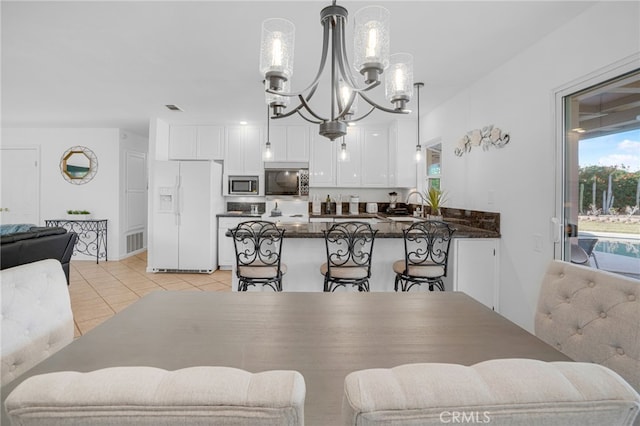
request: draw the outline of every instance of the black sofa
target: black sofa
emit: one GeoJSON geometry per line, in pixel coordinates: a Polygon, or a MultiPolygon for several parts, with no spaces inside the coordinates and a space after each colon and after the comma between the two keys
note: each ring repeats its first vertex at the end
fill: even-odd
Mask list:
{"type": "Polygon", "coordinates": [[[62,265],[68,283],[69,285],[69,266],[71,258],[77,238],[77,234],[73,232],[67,232],[66,228],[56,227],[34,227],[27,231],[4,235],[0,237],[0,269],[5,269],[24,264],[46,259],[54,259],[59,260],[62,265]]]}

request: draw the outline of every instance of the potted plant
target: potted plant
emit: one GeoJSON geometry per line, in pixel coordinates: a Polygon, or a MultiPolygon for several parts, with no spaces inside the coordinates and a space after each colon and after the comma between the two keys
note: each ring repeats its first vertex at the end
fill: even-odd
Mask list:
{"type": "Polygon", "coordinates": [[[89,211],[85,210],[67,210],[67,219],[72,220],[86,220],[91,219],[91,214],[89,211]]]}
{"type": "Polygon", "coordinates": [[[430,187],[425,193],[425,201],[430,208],[431,217],[432,219],[441,220],[442,216],[441,208],[446,201],[446,197],[445,192],[441,190],[434,187],[430,187]]]}

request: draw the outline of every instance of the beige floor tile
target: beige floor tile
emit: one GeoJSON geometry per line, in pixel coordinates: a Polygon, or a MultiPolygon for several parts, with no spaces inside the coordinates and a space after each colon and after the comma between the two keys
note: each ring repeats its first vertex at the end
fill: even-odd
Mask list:
{"type": "Polygon", "coordinates": [[[198,286],[198,288],[204,291],[229,291],[230,289],[229,287],[223,284],[216,282],[212,283],[210,283],[198,286]]]}
{"type": "Polygon", "coordinates": [[[212,283],[216,281],[216,279],[210,275],[194,275],[192,274],[184,278],[185,281],[194,285],[200,285],[212,283]]]}
{"type": "Polygon", "coordinates": [[[111,316],[114,312],[105,301],[103,304],[99,305],[91,306],[87,306],[77,307],[73,312],[74,317],[75,321],[79,324],[82,322],[90,320],[107,316],[111,316]]]}
{"type": "Polygon", "coordinates": [[[82,334],[79,329],[76,322],[74,320],[74,338],[80,337],[82,334]]]}
{"type": "Polygon", "coordinates": [[[147,288],[143,289],[135,290],[135,293],[139,295],[141,297],[154,291],[166,291],[161,287],[157,287],[153,288],[147,288]]]}
{"type": "Polygon", "coordinates": [[[112,311],[111,315],[106,316],[84,321],[78,321],[78,327],[81,333],[85,334],[94,328],[110,318],[115,314],[112,311]]]}
{"type": "Polygon", "coordinates": [[[116,304],[131,302],[139,299],[138,295],[132,291],[127,291],[129,292],[124,293],[102,296],[107,304],[112,307],[116,304]]]}
{"type": "Polygon", "coordinates": [[[183,274],[172,274],[156,273],[154,274],[148,274],[147,277],[157,284],[161,285],[173,283],[184,282],[183,277],[182,279],[183,274]]]}
{"type": "Polygon", "coordinates": [[[159,286],[151,280],[147,280],[145,281],[127,283],[123,283],[126,287],[130,289],[136,291],[134,290],[149,288],[156,288],[159,286]]]}
{"type": "Polygon", "coordinates": [[[162,287],[166,290],[197,290],[197,288],[192,285],[185,282],[179,282],[177,283],[173,283],[163,284],[162,287]]]}
{"type": "Polygon", "coordinates": [[[117,313],[121,312],[124,309],[134,303],[138,301],[140,299],[135,299],[137,300],[133,300],[126,302],[114,304],[111,305],[111,308],[117,313]]]}
{"type": "Polygon", "coordinates": [[[106,288],[97,288],[96,290],[100,296],[104,297],[107,296],[111,296],[124,294],[129,293],[132,291],[124,285],[122,284],[118,284],[120,285],[106,288]]]}

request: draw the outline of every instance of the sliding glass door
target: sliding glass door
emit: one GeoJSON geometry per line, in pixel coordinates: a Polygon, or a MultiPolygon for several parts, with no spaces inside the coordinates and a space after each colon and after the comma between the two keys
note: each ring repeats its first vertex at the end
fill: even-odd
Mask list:
{"type": "Polygon", "coordinates": [[[562,259],[593,267],[627,275],[640,279],[640,150],[640,70],[636,70],[591,86],[562,97],[563,121],[563,136],[562,219],[557,224],[562,259]]]}

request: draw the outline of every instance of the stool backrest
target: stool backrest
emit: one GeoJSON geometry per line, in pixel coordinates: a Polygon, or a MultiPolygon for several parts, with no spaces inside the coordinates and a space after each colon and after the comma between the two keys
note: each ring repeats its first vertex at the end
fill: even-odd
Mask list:
{"type": "Polygon", "coordinates": [[[324,232],[326,246],[328,274],[331,275],[331,267],[350,267],[359,268],[366,267],[370,277],[371,260],[373,251],[373,247],[377,230],[373,230],[369,223],[358,221],[353,221],[349,222],[339,222],[332,225],[329,229],[324,232]]]}
{"type": "Polygon", "coordinates": [[[238,266],[268,267],[276,267],[280,270],[282,242],[284,233],[284,229],[278,228],[275,223],[267,221],[247,221],[241,223],[235,228],[230,230],[233,237],[237,263],[238,266]]]}
{"type": "Polygon", "coordinates": [[[419,265],[439,265],[444,267],[444,276],[446,276],[447,270],[449,248],[454,230],[447,223],[440,221],[430,221],[421,221],[413,223],[409,228],[403,230],[405,250],[405,271],[410,266],[419,265]]]}

